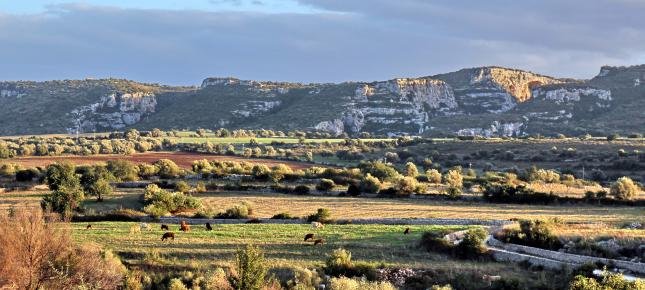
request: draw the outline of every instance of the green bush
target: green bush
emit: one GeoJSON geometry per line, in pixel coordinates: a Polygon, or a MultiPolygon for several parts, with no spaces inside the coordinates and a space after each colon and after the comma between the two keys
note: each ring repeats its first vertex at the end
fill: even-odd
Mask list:
{"type": "Polygon", "coordinates": [[[488,232],[482,228],[477,228],[469,230],[464,237],[457,246],[457,252],[460,257],[471,259],[477,258],[483,254],[487,252],[484,242],[488,236],[488,232]]]}
{"type": "Polygon", "coordinates": [[[437,184],[442,182],[441,181],[442,177],[440,172],[438,170],[434,169],[430,169],[425,172],[428,182],[437,184]]]}
{"type": "Polygon", "coordinates": [[[109,172],[115,177],[117,181],[134,181],[138,180],[139,176],[138,177],[139,170],[138,166],[131,162],[124,160],[117,159],[115,160],[111,160],[107,161],[106,167],[109,172]]]}
{"type": "Polygon", "coordinates": [[[421,247],[428,251],[435,252],[443,252],[443,253],[452,251],[453,245],[443,237],[450,233],[447,231],[431,231],[429,232],[423,232],[420,242],[421,247]]]}
{"type": "Polygon", "coordinates": [[[540,220],[520,220],[520,230],[505,230],[496,236],[497,238],[508,243],[514,243],[534,247],[552,250],[559,250],[562,246],[562,242],[552,233],[548,222],[540,220]]]}
{"type": "Polygon", "coordinates": [[[363,277],[371,281],[376,280],[377,276],[376,269],[373,265],[365,263],[354,263],[350,252],[344,249],[340,248],[334,250],[329,256],[326,261],[324,268],[325,273],[333,277],[363,277]]]}
{"type": "Polygon", "coordinates": [[[172,160],[166,159],[161,159],[157,161],[152,164],[157,168],[158,173],[161,178],[177,178],[182,172],[182,171],[172,160]]]}
{"type": "Polygon", "coordinates": [[[328,209],[324,208],[319,208],[316,213],[308,216],[307,219],[308,222],[317,222],[326,223],[330,221],[331,215],[330,211],[328,209]]]}
{"type": "Polygon", "coordinates": [[[365,177],[361,180],[360,185],[360,190],[367,193],[376,193],[380,190],[382,185],[379,179],[375,177],[374,178],[371,174],[367,173],[365,177]]]}
{"type": "Polygon", "coordinates": [[[235,267],[237,275],[234,279],[235,288],[239,290],[261,290],[265,284],[265,278],[268,272],[268,268],[265,262],[264,255],[258,246],[250,245],[246,245],[244,249],[238,249],[236,253],[235,262],[235,267]]]}
{"type": "Polygon", "coordinates": [[[175,214],[176,213],[198,209],[202,207],[201,201],[198,199],[180,192],[169,192],[160,188],[156,184],[151,184],[146,187],[144,195],[144,205],[145,203],[144,211],[149,214],[156,217],[165,215],[169,213],[175,214]]]}
{"type": "Polygon", "coordinates": [[[247,203],[242,203],[226,210],[226,212],[216,215],[216,218],[233,219],[247,219],[251,217],[253,213],[253,211],[251,205],[247,203]]]}
{"type": "Polygon", "coordinates": [[[45,176],[45,180],[49,188],[52,192],[44,197],[41,204],[44,209],[53,211],[62,214],[65,218],[69,218],[74,210],[78,209],[82,200],[84,199],[84,193],[81,187],[79,176],[75,173],[75,166],[67,162],[55,163],[47,167],[45,176]]]}
{"type": "Polygon", "coordinates": [[[604,275],[600,281],[595,278],[590,278],[580,275],[576,276],[569,284],[569,290],[640,290],[645,289],[645,281],[641,279],[632,282],[625,280],[621,274],[604,273],[604,275]]]}

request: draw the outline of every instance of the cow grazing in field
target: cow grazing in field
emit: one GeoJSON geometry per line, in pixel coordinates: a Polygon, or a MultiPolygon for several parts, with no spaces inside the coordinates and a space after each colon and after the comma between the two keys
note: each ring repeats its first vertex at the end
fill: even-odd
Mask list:
{"type": "Polygon", "coordinates": [[[213,229],[210,223],[207,222],[205,225],[206,226],[206,230],[208,231],[212,231],[213,229]]]}
{"type": "Polygon", "coordinates": [[[180,231],[182,231],[186,232],[190,231],[190,227],[186,221],[181,221],[180,226],[180,231]]]}
{"type": "Polygon", "coordinates": [[[313,222],[311,223],[312,229],[316,230],[317,229],[322,229],[324,228],[324,224],[323,224],[319,222],[313,222]]]}
{"type": "Polygon", "coordinates": [[[170,232],[165,232],[167,233],[164,233],[161,239],[163,241],[165,241],[167,239],[172,239],[174,241],[175,236],[174,233],[170,232]]]}
{"type": "Polygon", "coordinates": [[[89,224],[86,226],[86,230],[92,229],[92,226],[93,225],[89,224]]]}
{"type": "Polygon", "coordinates": [[[305,235],[304,240],[305,241],[307,241],[314,238],[314,234],[313,233],[309,233],[305,235]]]}
{"type": "Polygon", "coordinates": [[[406,228],[404,231],[405,236],[406,235],[410,233],[410,228],[406,228]]]}
{"type": "Polygon", "coordinates": [[[315,246],[318,245],[323,245],[325,241],[323,240],[325,239],[318,239],[316,240],[315,240],[313,245],[315,246]]]}
{"type": "Polygon", "coordinates": [[[501,280],[501,276],[485,275],[483,275],[482,278],[482,280],[487,281],[490,287],[491,284],[492,286],[492,282],[501,280]]]}
{"type": "Polygon", "coordinates": [[[146,223],[141,223],[140,226],[141,231],[151,231],[152,229],[150,225],[146,223]]]}
{"type": "Polygon", "coordinates": [[[162,224],[161,226],[161,230],[169,230],[169,229],[168,225],[162,224]]]}

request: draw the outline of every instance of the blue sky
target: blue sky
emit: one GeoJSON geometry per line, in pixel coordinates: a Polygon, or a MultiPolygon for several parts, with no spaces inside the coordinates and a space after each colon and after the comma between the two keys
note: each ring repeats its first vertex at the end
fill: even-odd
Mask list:
{"type": "Polygon", "coordinates": [[[275,0],[271,1],[253,0],[119,0],[91,0],[81,1],[59,0],[0,0],[0,11],[17,14],[28,14],[41,13],[46,11],[48,6],[73,3],[81,3],[86,5],[107,6],[119,7],[126,9],[155,9],[178,10],[222,11],[246,11],[268,13],[283,13],[287,12],[310,13],[316,10],[312,7],[290,0],[275,0]]]}
{"type": "Polygon", "coordinates": [[[468,67],[492,65],[511,67],[559,77],[592,78],[602,65],[629,65],[645,63],[645,0],[522,0],[462,0],[458,1],[404,0],[88,0],[0,0],[0,80],[36,80],[98,78],[113,77],[168,84],[196,85],[208,76],[232,76],[244,79],[311,82],[371,81],[403,77],[418,77],[453,71],[468,67]]]}

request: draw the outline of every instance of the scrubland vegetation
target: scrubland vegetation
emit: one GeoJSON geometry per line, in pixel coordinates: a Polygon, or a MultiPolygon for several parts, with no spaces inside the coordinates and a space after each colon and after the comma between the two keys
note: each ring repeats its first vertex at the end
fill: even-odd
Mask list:
{"type": "Polygon", "coordinates": [[[643,140],[618,138],[500,139],[426,139],[403,137],[396,139],[332,139],[320,133],[229,130],[126,132],[79,137],[19,137],[0,139],[0,209],[3,215],[0,260],[5,261],[0,286],[30,289],[46,288],[157,289],[322,289],[411,289],[621,289],[643,289],[643,283],[626,281],[611,271],[599,276],[570,266],[560,272],[526,264],[516,265],[496,262],[485,241],[489,235],[502,242],[567,253],[641,263],[645,262],[645,210],[643,140]],[[53,249],[35,253],[14,251],[19,239],[33,239],[23,235],[32,235],[53,249]],[[40,262],[31,265],[15,262],[18,256],[39,255],[40,262]],[[22,267],[35,267],[40,271],[26,278],[22,267]],[[492,221],[504,227],[480,226],[492,221]],[[179,221],[188,222],[180,230],[179,221]],[[162,241],[164,233],[173,233],[162,241]]]}

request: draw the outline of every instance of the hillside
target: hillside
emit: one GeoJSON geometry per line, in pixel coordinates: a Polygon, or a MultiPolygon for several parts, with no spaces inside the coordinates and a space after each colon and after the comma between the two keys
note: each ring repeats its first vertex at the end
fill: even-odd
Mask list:
{"type": "Polygon", "coordinates": [[[200,87],[175,87],[113,79],[97,80],[30,82],[0,82],[0,134],[6,135],[123,130],[132,127],[140,129],[205,128],[261,128],[283,130],[315,130],[352,135],[364,132],[380,134],[513,136],[539,133],[551,135],[556,133],[575,134],[641,133],[645,127],[645,65],[628,67],[602,67],[599,74],[591,80],[558,79],[521,70],[498,67],[469,68],[449,73],[417,78],[401,78],[385,81],[330,84],[308,84],[243,80],[232,78],[206,78],[200,87]]]}

